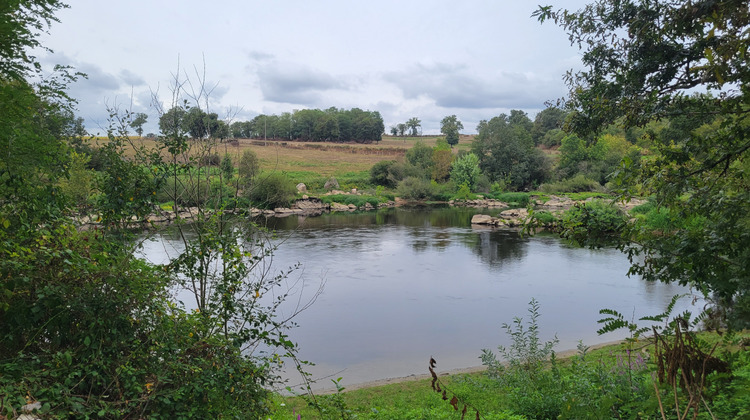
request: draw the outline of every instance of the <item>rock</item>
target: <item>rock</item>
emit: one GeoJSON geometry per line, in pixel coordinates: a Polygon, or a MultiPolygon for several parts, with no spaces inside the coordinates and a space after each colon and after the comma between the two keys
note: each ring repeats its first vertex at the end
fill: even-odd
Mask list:
{"type": "Polygon", "coordinates": [[[327,190],[331,190],[340,188],[340,186],[335,177],[332,177],[325,183],[324,188],[327,190]]]}
{"type": "Polygon", "coordinates": [[[302,193],[306,193],[307,191],[306,185],[303,183],[298,183],[296,187],[298,192],[302,193]]]}
{"type": "Polygon", "coordinates": [[[356,188],[352,188],[351,190],[351,194],[359,195],[358,194],[357,190],[356,188]]]}
{"type": "Polygon", "coordinates": [[[348,211],[350,210],[349,206],[343,204],[337,203],[332,203],[331,206],[331,210],[334,211],[348,211]]]}
{"type": "Polygon", "coordinates": [[[472,217],[471,222],[471,224],[476,224],[491,225],[495,224],[494,218],[488,215],[480,214],[476,214],[472,217]]]}
{"type": "Polygon", "coordinates": [[[500,213],[499,216],[509,226],[519,226],[524,224],[529,215],[528,210],[524,208],[520,208],[518,209],[514,209],[506,210],[500,213]]]}
{"type": "Polygon", "coordinates": [[[552,195],[549,200],[542,204],[539,208],[553,212],[566,210],[571,208],[576,202],[567,197],[560,197],[552,195]]]}
{"type": "Polygon", "coordinates": [[[320,211],[327,210],[329,206],[324,203],[319,199],[315,198],[309,198],[305,199],[297,200],[293,206],[295,208],[300,209],[304,212],[315,212],[320,211]]]}

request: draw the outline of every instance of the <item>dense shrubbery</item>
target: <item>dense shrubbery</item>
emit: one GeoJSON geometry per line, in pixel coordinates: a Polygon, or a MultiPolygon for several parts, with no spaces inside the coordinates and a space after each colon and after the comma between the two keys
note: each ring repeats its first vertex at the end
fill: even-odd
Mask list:
{"type": "Polygon", "coordinates": [[[613,203],[600,200],[593,200],[581,204],[577,204],[563,215],[561,222],[562,228],[562,236],[576,243],[589,246],[599,246],[612,243],[612,240],[620,235],[626,224],[626,215],[613,203]]]}
{"type": "Polygon", "coordinates": [[[283,173],[275,172],[260,174],[256,179],[252,187],[245,191],[246,196],[250,199],[252,203],[260,208],[264,208],[271,209],[281,207],[288,207],[297,192],[294,182],[283,173]]]}
{"type": "Polygon", "coordinates": [[[545,183],[540,186],[539,190],[545,193],[572,193],[585,192],[602,191],[603,189],[600,183],[587,177],[582,174],[577,174],[571,178],[551,183],[545,183]]]}
{"type": "Polygon", "coordinates": [[[507,203],[510,207],[514,207],[518,208],[522,207],[526,207],[529,205],[531,197],[529,193],[497,193],[495,194],[491,194],[491,197],[497,200],[507,203]]]}
{"type": "Polygon", "coordinates": [[[408,177],[399,182],[397,190],[399,197],[408,200],[427,200],[432,198],[436,191],[433,184],[427,179],[416,177],[408,177]]]}

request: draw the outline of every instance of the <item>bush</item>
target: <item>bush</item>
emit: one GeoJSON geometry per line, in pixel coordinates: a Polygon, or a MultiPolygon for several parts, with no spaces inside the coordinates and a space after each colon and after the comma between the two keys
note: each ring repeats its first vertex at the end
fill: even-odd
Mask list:
{"type": "Polygon", "coordinates": [[[245,185],[249,185],[255,177],[260,172],[260,164],[256,153],[251,150],[245,150],[240,159],[238,166],[238,174],[245,185]]]}
{"type": "Polygon", "coordinates": [[[409,177],[426,178],[424,171],[410,164],[401,162],[396,162],[388,167],[388,178],[393,186],[397,186],[399,182],[409,177]]]}
{"type": "Polygon", "coordinates": [[[247,196],[253,204],[260,208],[266,208],[271,209],[279,207],[287,207],[295,196],[297,192],[295,183],[285,175],[278,172],[271,172],[258,177],[252,188],[246,191],[247,196]]]}
{"type": "Polygon", "coordinates": [[[561,221],[562,229],[561,236],[577,244],[596,247],[612,243],[616,237],[620,235],[626,224],[626,214],[612,203],[599,200],[592,201],[576,205],[564,213],[561,221]]]}
{"type": "Polygon", "coordinates": [[[569,193],[601,191],[603,188],[597,181],[587,178],[583,174],[579,174],[571,178],[553,183],[547,183],[540,186],[539,190],[547,194],[556,193],[569,192],[569,193]]]}
{"type": "Polygon", "coordinates": [[[509,193],[504,193],[494,194],[492,197],[497,200],[507,203],[511,207],[520,208],[527,207],[530,202],[530,194],[526,193],[514,192],[509,193]]]}
{"type": "Polygon", "coordinates": [[[200,162],[201,166],[219,166],[221,162],[221,159],[217,152],[213,154],[211,154],[205,155],[200,158],[200,162]]]}
{"type": "Polygon", "coordinates": [[[398,185],[397,191],[399,196],[403,199],[410,200],[426,200],[431,198],[434,196],[435,190],[431,181],[422,178],[414,177],[408,177],[401,181],[398,185]]]}
{"type": "Polygon", "coordinates": [[[557,217],[553,214],[547,211],[535,211],[532,215],[532,219],[537,223],[535,224],[545,227],[551,227],[555,226],[558,222],[557,217]]]}
{"type": "Polygon", "coordinates": [[[562,404],[560,372],[557,368],[553,347],[558,343],[557,336],[546,342],[540,342],[538,321],[540,304],[532,298],[529,310],[530,318],[525,328],[521,317],[514,318],[513,324],[503,324],[503,328],[512,341],[511,347],[498,346],[498,351],[506,362],[507,366],[490,350],[483,348],[481,358],[482,364],[487,366],[487,375],[497,380],[510,395],[509,402],[516,413],[535,419],[555,419],[561,412],[562,404]],[[544,362],[551,360],[552,369],[544,369],[544,362]]]}
{"type": "Polygon", "coordinates": [[[470,189],[474,188],[481,174],[478,157],[473,153],[469,153],[456,159],[451,170],[451,180],[457,185],[467,185],[470,189]]]}
{"type": "Polygon", "coordinates": [[[203,178],[199,179],[198,176],[183,175],[176,179],[171,179],[161,187],[156,197],[159,202],[163,202],[172,201],[182,206],[189,207],[195,207],[203,205],[208,201],[211,194],[211,185],[208,179],[203,178]]]}
{"type": "Polygon", "coordinates": [[[225,154],[225,155],[221,162],[220,167],[222,172],[224,176],[227,180],[231,179],[234,173],[234,168],[232,160],[229,154],[225,154]]]}
{"type": "Polygon", "coordinates": [[[470,189],[466,184],[462,184],[459,188],[457,192],[450,199],[457,200],[472,200],[476,199],[476,195],[472,193],[470,189]]]}

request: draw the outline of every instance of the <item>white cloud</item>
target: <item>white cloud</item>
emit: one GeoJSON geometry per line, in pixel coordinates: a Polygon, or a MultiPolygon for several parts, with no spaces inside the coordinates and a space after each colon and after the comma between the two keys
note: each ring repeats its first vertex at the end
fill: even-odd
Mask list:
{"type": "MultiPolygon", "coordinates": [[[[44,60],[71,65],[89,74],[89,79],[71,86],[71,93],[79,99],[80,114],[91,124],[106,118],[105,102],[131,103],[134,111],[150,112],[150,91],[158,91],[162,101],[170,102],[173,73],[199,84],[199,78],[221,81],[211,94],[210,110],[224,110],[231,106],[240,107],[249,119],[261,112],[278,114],[300,108],[356,107],[380,111],[388,125],[416,116],[423,121],[424,132],[437,132],[441,117],[455,113],[467,127],[511,109],[523,109],[531,114],[544,107],[543,103],[566,94],[561,77],[567,68],[578,66],[577,50],[571,47],[563,31],[551,24],[541,25],[529,16],[536,6],[522,2],[509,4],[478,0],[459,2],[417,0],[413,1],[348,2],[337,0],[271,2],[256,0],[218,0],[210,4],[196,0],[148,2],[144,0],[78,0],[59,13],[60,23],[55,23],[43,43],[59,53],[44,60]]],[[[563,6],[576,9],[585,4],[585,0],[560,0],[563,6]]]]}

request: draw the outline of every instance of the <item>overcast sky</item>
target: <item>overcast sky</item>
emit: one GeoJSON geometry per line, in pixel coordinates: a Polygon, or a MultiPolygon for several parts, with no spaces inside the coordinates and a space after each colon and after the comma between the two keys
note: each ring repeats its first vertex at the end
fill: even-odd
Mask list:
{"type": "MultiPolygon", "coordinates": [[[[210,87],[209,110],[226,119],[234,109],[234,120],[248,120],[261,113],[274,114],[307,108],[360,108],[381,113],[387,128],[413,117],[421,118],[424,133],[439,133],[439,121],[446,115],[456,114],[465,126],[463,133],[474,133],[478,121],[521,108],[532,117],[549,102],[566,94],[562,77],[566,70],[578,67],[580,54],[561,29],[550,22],[542,25],[530,16],[539,3],[531,1],[467,0],[371,1],[339,0],[289,1],[98,0],[69,0],[70,8],[56,13],[60,20],[41,41],[55,53],[41,58],[42,63],[71,65],[89,76],[72,87],[71,94],[80,101],[78,108],[90,133],[102,132],[106,125],[107,105],[149,114],[146,131],[157,132],[158,113],[151,100],[154,92],[168,109],[172,99],[171,87],[176,71],[197,89],[205,68],[206,86],[210,87]]],[[[580,9],[586,2],[582,0],[550,0],[554,8],[580,9]]]]}

